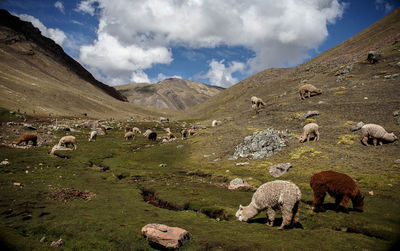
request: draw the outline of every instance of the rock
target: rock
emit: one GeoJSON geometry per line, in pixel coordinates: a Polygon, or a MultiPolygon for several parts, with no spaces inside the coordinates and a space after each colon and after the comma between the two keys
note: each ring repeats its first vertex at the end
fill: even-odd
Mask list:
{"type": "Polygon", "coordinates": [[[183,145],[179,145],[175,147],[177,148],[180,149],[178,148],[183,148],[183,145]]]}
{"type": "Polygon", "coordinates": [[[373,64],[378,62],[380,58],[380,54],[379,54],[375,51],[369,51],[367,55],[367,59],[369,63],[373,64]]]}
{"type": "Polygon", "coordinates": [[[62,246],[63,244],[64,246],[64,242],[61,238],[57,241],[53,241],[50,245],[51,247],[58,248],[62,246]]]}
{"type": "Polygon", "coordinates": [[[0,166],[5,165],[9,165],[9,162],[6,160],[4,160],[0,162],[0,166]]]}
{"type": "Polygon", "coordinates": [[[400,116],[397,120],[397,124],[400,125],[400,116]]]}
{"type": "Polygon", "coordinates": [[[391,75],[386,75],[385,74],[384,79],[389,79],[393,76],[391,75]]]}
{"type": "Polygon", "coordinates": [[[31,130],[38,130],[30,124],[28,124],[24,123],[23,126],[31,130]]]}
{"type": "Polygon", "coordinates": [[[146,239],[150,245],[157,247],[155,248],[172,249],[178,249],[192,238],[191,234],[187,231],[181,228],[175,227],[170,227],[166,225],[153,223],[154,224],[148,224],[141,229],[142,234],[146,237],[146,239]]]}
{"type": "Polygon", "coordinates": [[[369,195],[373,196],[374,194],[374,192],[373,191],[369,191],[369,195]]]}
{"type": "Polygon", "coordinates": [[[228,189],[232,190],[237,189],[241,187],[249,187],[250,185],[245,181],[244,181],[240,178],[236,178],[234,179],[233,179],[230,183],[228,187],[228,189]]]}
{"type": "Polygon", "coordinates": [[[13,185],[16,186],[22,186],[22,184],[18,182],[14,182],[13,185]]]}
{"type": "Polygon", "coordinates": [[[399,111],[395,111],[394,113],[393,111],[393,116],[395,117],[400,115],[400,112],[399,111]]]}
{"type": "Polygon", "coordinates": [[[396,65],[400,68],[400,63],[399,61],[396,65]]]}
{"type": "Polygon", "coordinates": [[[325,102],[321,100],[322,101],[318,101],[318,104],[322,104],[325,103],[325,102]]]}
{"type": "Polygon", "coordinates": [[[291,163],[281,163],[269,167],[269,172],[272,176],[276,178],[279,177],[287,172],[288,172],[289,169],[293,167],[292,166],[291,163]]]}
{"type": "Polygon", "coordinates": [[[392,78],[396,78],[399,77],[399,74],[395,73],[397,74],[392,74],[392,78]]]}
{"type": "Polygon", "coordinates": [[[161,164],[159,164],[159,167],[166,167],[168,165],[164,163],[161,164]]]}
{"type": "Polygon", "coordinates": [[[319,115],[319,112],[317,111],[306,111],[308,112],[304,113],[300,116],[299,117],[298,119],[303,120],[310,117],[314,116],[319,115]]]}
{"type": "Polygon", "coordinates": [[[361,129],[364,124],[363,122],[358,122],[357,124],[352,126],[350,130],[353,132],[361,129]]]}
{"type": "Polygon", "coordinates": [[[42,237],[40,240],[41,243],[47,242],[47,238],[46,237],[42,237]]]}
{"type": "Polygon", "coordinates": [[[400,164],[400,159],[398,159],[393,162],[396,164],[400,164]]]}
{"type": "Polygon", "coordinates": [[[220,158],[217,158],[213,160],[213,162],[217,162],[221,160],[220,158]]]}
{"type": "Polygon", "coordinates": [[[169,118],[161,117],[159,118],[159,122],[162,122],[160,123],[165,122],[169,122],[169,118]]]}
{"type": "Polygon", "coordinates": [[[291,138],[291,136],[287,134],[284,134],[279,131],[272,128],[267,129],[267,130],[259,132],[254,132],[253,135],[247,136],[244,138],[244,142],[236,146],[235,149],[234,156],[241,157],[248,157],[254,159],[259,159],[269,157],[281,150],[286,146],[291,138]]]}
{"type": "Polygon", "coordinates": [[[240,166],[249,165],[249,162],[239,162],[241,163],[236,163],[236,166],[240,166]]]}
{"type": "Polygon", "coordinates": [[[62,146],[61,146],[57,144],[58,145],[54,145],[50,153],[50,155],[53,155],[54,156],[56,151],[61,151],[70,150],[70,151],[74,149],[70,148],[69,148],[62,146]]]}
{"type": "Polygon", "coordinates": [[[236,160],[239,158],[237,156],[231,155],[232,156],[228,156],[227,159],[230,160],[236,160]]]}

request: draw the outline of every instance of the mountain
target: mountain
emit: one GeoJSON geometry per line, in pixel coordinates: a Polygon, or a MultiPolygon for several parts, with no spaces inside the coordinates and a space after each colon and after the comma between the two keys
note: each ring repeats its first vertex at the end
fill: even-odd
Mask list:
{"type": "Polygon", "coordinates": [[[140,114],[144,116],[151,114],[147,110],[128,103],[126,98],[114,88],[98,81],[76,61],[70,57],[52,40],[41,35],[40,31],[29,22],[22,21],[4,10],[0,10],[0,96],[1,106],[9,110],[18,110],[32,115],[79,116],[85,113],[93,117],[129,117],[140,114]]]}
{"type": "Polygon", "coordinates": [[[170,78],[155,84],[129,84],[115,87],[118,91],[128,98],[129,102],[146,107],[159,108],[165,108],[177,110],[185,110],[203,102],[222,91],[224,88],[214,86],[210,86],[199,82],[192,81],[175,78],[170,78]]]}
{"type": "Polygon", "coordinates": [[[204,120],[221,119],[232,119],[238,123],[265,123],[283,127],[281,122],[290,117],[292,113],[316,109],[328,114],[332,114],[333,123],[337,123],[333,115],[348,119],[380,122],[379,120],[391,121],[391,113],[395,110],[400,109],[400,89],[398,85],[400,79],[395,75],[400,73],[400,68],[398,64],[400,60],[400,10],[398,9],[353,37],[326,51],[305,63],[293,68],[269,69],[260,72],[248,78],[212,97],[207,101],[186,112],[181,118],[196,118],[204,120]],[[324,90],[323,94],[300,102],[298,88],[306,82],[324,90]],[[256,96],[262,98],[267,104],[264,110],[268,116],[260,116],[256,119],[251,117],[255,115],[250,106],[250,96],[256,96]],[[367,54],[371,49],[381,54],[382,58],[377,64],[369,64],[366,60],[367,54]],[[385,79],[385,75],[394,75],[394,78],[385,79]]]}

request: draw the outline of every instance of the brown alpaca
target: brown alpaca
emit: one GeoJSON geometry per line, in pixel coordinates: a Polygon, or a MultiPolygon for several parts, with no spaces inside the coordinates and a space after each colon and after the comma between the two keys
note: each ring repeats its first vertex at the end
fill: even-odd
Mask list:
{"type": "Polygon", "coordinates": [[[102,131],[103,131],[105,135],[107,135],[107,131],[105,127],[103,125],[100,127],[102,131]]]}
{"type": "Polygon", "coordinates": [[[29,141],[32,141],[32,145],[35,146],[37,145],[37,134],[30,133],[26,133],[22,135],[18,140],[13,143],[17,145],[18,145],[23,142],[25,142],[26,145],[28,145],[29,141]]]}
{"type": "Polygon", "coordinates": [[[299,89],[300,98],[303,100],[306,96],[309,98],[310,98],[312,94],[315,95],[322,94],[322,90],[320,89],[318,89],[314,86],[310,84],[306,84],[302,86],[299,89]]]}
{"type": "Polygon", "coordinates": [[[348,211],[348,207],[347,203],[351,198],[354,210],[362,211],[364,206],[363,197],[357,185],[352,178],[345,174],[332,171],[322,171],[324,172],[317,173],[312,176],[310,181],[310,185],[313,190],[314,194],[313,203],[313,210],[317,212],[320,211],[324,211],[323,207],[323,203],[326,193],[335,198],[335,202],[336,210],[339,211],[339,205],[342,201],[346,214],[348,211]]]}

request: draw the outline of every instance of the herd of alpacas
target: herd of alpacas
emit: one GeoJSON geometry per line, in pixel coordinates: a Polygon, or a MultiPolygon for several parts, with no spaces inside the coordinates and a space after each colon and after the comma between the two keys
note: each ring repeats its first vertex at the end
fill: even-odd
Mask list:
{"type": "MultiPolygon", "coordinates": [[[[240,205],[238,210],[235,214],[239,221],[247,222],[254,217],[261,211],[266,210],[267,214],[267,225],[273,226],[275,215],[275,210],[280,210],[283,218],[282,223],[279,229],[283,229],[292,226],[298,222],[299,218],[299,204],[301,197],[301,192],[298,186],[292,182],[280,180],[275,180],[261,185],[255,192],[249,205],[245,206],[240,205]]],[[[363,197],[357,185],[352,178],[345,174],[333,171],[323,171],[313,175],[310,181],[310,185],[313,191],[313,205],[312,209],[317,212],[324,211],[323,204],[326,193],[335,198],[336,211],[340,210],[338,206],[342,203],[345,212],[348,212],[348,201],[352,201],[353,209],[357,211],[362,211],[364,206],[363,197]]],[[[394,133],[388,133],[382,126],[374,124],[365,124],[361,129],[361,142],[368,147],[368,141],[372,139],[374,147],[378,144],[382,145],[382,141],[393,142],[398,139],[394,133]]],[[[318,124],[314,123],[304,125],[302,134],[298,139],[302,143],[311,139],[318,141],[320,137],[319,128],[318,124]]],[[[148,128],[142,135],[150,140],[160,140],[165,143],[176,139],[175,135],[171,132],[169,128],[165,129],[167,135],[163,137],[157,137],[157,133],[148,128]]],[[[67,150],[70,144],[75,151],[77,147],[77,142],[75,136],[64,136],[59,140],[58,144],[54,146],[52,151],[65,147],[63,150],[67,150]]],[[[322,91],[309,83],[300,87],[299,92],[301,99],[322,93],[322,91]]],[[[34,146],[37,145],[38,134],[26,133],[13,143],[18,145],[24,142],[27,144],[31,141],[34,146]]],[[[138,127],[125,126],[125,133],[124,138],[127,140],[133,140],[137,134],[142,134],[138,127]]],[[[260,98],[256,97],[251,97],[251,106],[258,114],[260,109],[266,106],[265,102],[260,98]]],[[[98,134],[107,134],[107,130],[103,125],[89,133],[89,142],[95,142],[98,134]]],[[[182,140],[196,133],[195,128],[182,128],[180,132],[182,140]]],[[[214,127],[220,125],[221,121],[213,120],[211,126],[214,127]]]]}

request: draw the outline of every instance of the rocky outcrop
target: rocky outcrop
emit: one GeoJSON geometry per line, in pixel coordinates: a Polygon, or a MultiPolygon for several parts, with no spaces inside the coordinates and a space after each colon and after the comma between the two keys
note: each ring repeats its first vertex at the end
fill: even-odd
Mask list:
{"type": "Polygon", "coordinates": [[[166,225],[153,223],[154,224],[148,224],[141,229],[142,234],[144,235],[151,246],[162,249],[178,249],[188,241],[191,239],[191,234],[187,231],[181,228],[175,227],[170,227],[166,225]]]}
{"type": "Polygon", "coordinates": [[[268,157],[276,153],[281,150],[288,145],[288,141],[291,139],[291,135],[286,134],[272,128],[260,132],[256,132],[251,135],[244,138],[244,142],[236,146],[235,149],[234,156],[243,157],[248,157],[254,159],[259,159],[268,157]]]}
{"type": "Polygon", "coordinates": [[[269,172],[273,177],[277,178],[281,176],[287,172],[288,172],[289,169],[293,167],[292,166],[291,163],[282,163],[278,164],[271,166],[268,168],[269,172]]]}

